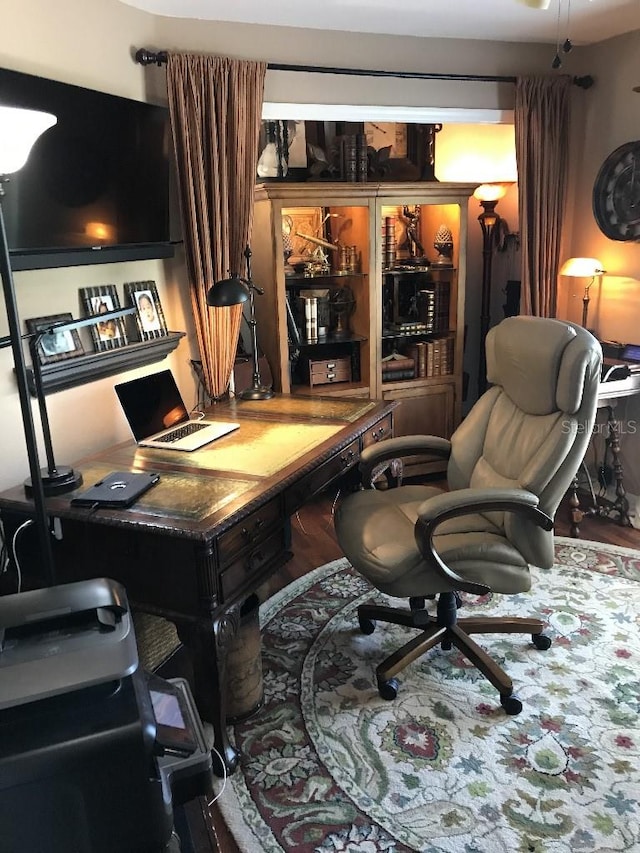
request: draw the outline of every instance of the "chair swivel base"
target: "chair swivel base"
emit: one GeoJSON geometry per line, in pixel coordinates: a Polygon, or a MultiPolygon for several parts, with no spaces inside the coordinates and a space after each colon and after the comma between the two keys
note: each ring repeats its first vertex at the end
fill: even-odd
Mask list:
{"type": "Polygon", "coordinates": [[[529,633],[536,648],[543,650],[550,648],[551,640],[543,634],[544,624],[540,619],[521,617],[468,617],[457,620],[454,593],[440,594],[437,617],[431,616],[423,610],[407,611],[384,606],[363,605],[358,608],[358,617],[361,630],[366,634],[372,633],[375,628],[376,620],[422,629],[421,633],[384,660],[376,669],[378,689],[381,698],[392,700],[398,695],[398,680],[394,677],[411,663],[439,644],[446,650],[454,646],[482,673],[499,692],[501,705],[509,715],[517,715],[522,709],[522,703],[514,693],[512,680],[496,662],[471,638],[470,633],[529,633]]]}

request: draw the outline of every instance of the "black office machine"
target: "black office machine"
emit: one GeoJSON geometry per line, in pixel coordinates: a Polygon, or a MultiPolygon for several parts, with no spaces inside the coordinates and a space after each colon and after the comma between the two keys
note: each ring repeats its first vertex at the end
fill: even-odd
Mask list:
{"type": "Polygon", "coordinates": [[[186,682],[149,677],[139,665],[134,629],[124,588],[112,580],[96,579],[1,597],[0,604],[0,847],[3,853],[116,853],[142,853],[165,850],[173,832],[173,805],[211,789],[211,756],[206,747],[203,730],[186,682]]]}

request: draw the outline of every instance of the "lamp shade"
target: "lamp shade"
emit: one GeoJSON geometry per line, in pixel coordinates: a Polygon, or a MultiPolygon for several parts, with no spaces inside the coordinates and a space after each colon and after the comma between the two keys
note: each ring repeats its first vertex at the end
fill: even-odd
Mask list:
{"type": "Polygon", "coordinates": [[[486,183],[477,187],[473,194],[475,198],[483,202],[496,202],[505,196],[508,188],[507,184],[499,183],[486,183]]]}
{"type": "Polygon", "coordinates": [[[57,123],[57,118],[48,113],[5,106],[0,106],[0,175],[12,174],[22,168],[29,156],[31,150],[38,137],[46,130],[57,123]]]}
{"type": "Polygon", "coordinates": [[[249,300],[249,293],[248,286],[245,280],[233,274],[230,278],[216,282],[209,290],[207,294],[207,305],[214,307],[227,307],[243,303],[249,300]]]}
{"type": "Polygon", "coordinates": [[[560,270],[561,275],[573,277],[591,277],[601,274],[605,272],[600,261],[594,258],[584,258],[579,257],[575,258],[571,258],[565,261],[560,270]]]}

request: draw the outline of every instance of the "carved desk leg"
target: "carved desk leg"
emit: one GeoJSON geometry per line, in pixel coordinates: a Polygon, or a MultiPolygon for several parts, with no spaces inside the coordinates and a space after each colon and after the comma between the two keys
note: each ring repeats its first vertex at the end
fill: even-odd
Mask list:
{"type": "Polygon", "coordinates": [[[608,406],[608,417],[607,426],[608,432],[607,441],[612,452],[613,474],[614,472],[616,500],[613,505],[613,509],[618,512],[620,525],[627,526],[631,526],[631,522],[629,516],[629,504],[626,494],[623,478],[623,469],[620,457],[619,425],[612,406],[608,406]]]}
{"type": "MultiPolygon", "coordinates": [[[[226,662],[229,645],[237,631],[240,619],[240,603],[213,620],[212,626],[202,622],[192,623],[183,623],[178,626],[179,638],[187,648],[192,660],[194,676],[194,696],[201,717],[213,726],[215,748],[223,758],[228,774],[233,773],[239,761],[239,753],[229,741],[226,724],[226,662]]],[[[224,776],[223,769],[217,756],[212,754],[215,775],[224,776]]]]}
{"type": "Polygon", "coordinates": [[[572,481],[569,492],[570,537],[578,538],[580,530],[579,526],[583,519],[585,514],[580,508],[580,503],[578,495],[578,478],[577,473],[572,481]]]}

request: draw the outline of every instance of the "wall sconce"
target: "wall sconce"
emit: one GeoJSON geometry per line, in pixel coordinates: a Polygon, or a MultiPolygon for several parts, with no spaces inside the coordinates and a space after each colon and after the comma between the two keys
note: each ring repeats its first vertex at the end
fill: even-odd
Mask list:
{"type": "Polygon", "coordinates": [[[474,192],[474,197],[478,199],[483,210],[478,217],[483,237],[483,264],[481,298],[480,333],[478,376],[478,396],[482,395],[487,389],[485,341],[490,325],[492,258],[501,219],[495,208],[499,200],[505,196],[508,186],[501,183],[481,184],[474,192]]]}
{"type": "Polygon", "coordinates": [[[602,276],[605,272],[600,261],[594,258],[582,258],[578,257],[568,259],[562,266],[560,270],[560,275],[571,277],[575,277],[590,278],[583,295],[582,325],[586,330],[587,326],[588,308],[590,300],[589,291],[597,276],[601,284],[602,276]]]}
{"type": "Polygon", "coordinates": [[[252,281],[250,259],[252,254],[249,245],[244,250],[247,268],[246,280],[234,274],[229,278],[215,283],[209,290],[207,296],[207,304],[213,307],[228,307],[250,301],[250,316],[248,322],[250,329],[253,354],[253,377],[252,386],[242,391],[238,396],[244,400],[263,400],[272,398],[275,394],[271,388],[262,384],[259,368],[258,348],[257,341],[254,293],[264,295],[264,289],[256,286],[252,281]]]}

